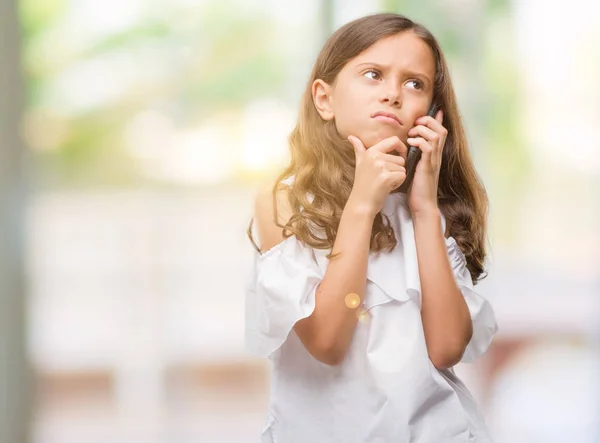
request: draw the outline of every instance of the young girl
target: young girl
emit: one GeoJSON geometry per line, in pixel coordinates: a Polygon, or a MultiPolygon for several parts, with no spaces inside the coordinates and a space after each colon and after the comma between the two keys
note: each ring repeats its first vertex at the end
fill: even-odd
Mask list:
{"type": "Polygon", "coordinates": [[[484,270],[487,197],[470,157],[447,66],[438,43],[427,29],[402,16],[380,13],[350,22],[333,34],[319,54],[305,92],[297,125],[290,137],[291,163],[272,185],[258,193],[249,234],[257,249],[253,278],[246,292],[246,344],[251,353],[272,360],[270,403],[261,442],[278,443],[398,443],[491,442],[485,424],[470,393],[452,370],[455,363],[472,361],[485,352],[498,328],[491,305],[473,289],[484,270]],[[405,160],[408,145],[423,151],[408,193],[398,191],[406,177],[405,160]],[[425,116],[434,102],[441,110],[433,117],[425,116]]]}

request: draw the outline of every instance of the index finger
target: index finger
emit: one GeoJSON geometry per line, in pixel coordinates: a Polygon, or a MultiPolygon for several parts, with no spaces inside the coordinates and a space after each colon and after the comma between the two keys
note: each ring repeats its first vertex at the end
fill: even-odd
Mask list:
{"type": "Polygon", "coordinates": [[[436,113],[435,117],[428,116],[424,116],[419,118],[414,122],[418,125],[425,126],[437,132],[441,132],[445,130],[445,128],[443,125],[443,119],[444,117],[443,112],[441,109],[436,113]]]}
{"type": "Polygon", "coordinates": [[[407,150],[406,145],[396,136],[392,136],[381,141],[371,147],[370,149],[380,152],[385,153],[390,153],[393,151],[397,151],[401,156],[405,157],[407,150]]]}

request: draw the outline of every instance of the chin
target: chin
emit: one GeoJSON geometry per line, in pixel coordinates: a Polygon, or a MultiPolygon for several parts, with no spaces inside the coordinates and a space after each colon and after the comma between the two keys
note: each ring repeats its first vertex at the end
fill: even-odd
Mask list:
{"type": "Polygon", "coordinates": [[[399,137],[402,142],[406,144],[406,139],[403,134],[389,130],[385,131],[380,131],[370,137],[366,137],[370,143],[365,146],[373,146],[381,141],[390,137],[395,136],[399,137]]]}

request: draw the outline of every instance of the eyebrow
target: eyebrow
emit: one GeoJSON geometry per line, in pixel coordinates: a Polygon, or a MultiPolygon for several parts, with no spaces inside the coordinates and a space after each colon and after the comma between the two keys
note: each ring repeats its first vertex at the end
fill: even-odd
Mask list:
{"type": "MultiPolygon", "coordinates": [[[[382,70],[389,69],[389,66],[373,62],[364,62],[356,65],[357,68],[361,66],[368,65],[376,67],[382,70]]],[[[409,70],[406,70],[408,71],[404,71],[409,75],[419,77],[425,78],[428,82],[432,82],[432,79],[427,75],[421,72],[409,70]]]]}

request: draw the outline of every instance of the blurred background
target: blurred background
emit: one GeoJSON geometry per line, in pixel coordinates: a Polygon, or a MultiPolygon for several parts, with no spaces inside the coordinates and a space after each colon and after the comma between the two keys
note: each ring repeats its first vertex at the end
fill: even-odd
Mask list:
{"type": "Polygon", "coordinates": [[[284,167],[288,157],[286,138],[294,124],[301,94],[318,50],[334,29],[359,16],[380,11],[400,12],[427,26],[439,39],[448,59],[475,160],[490,195],[489,276],[477,286],[495,306],[500,330],[489,352],[477,362],[457,369],[480,403],[497,443],[600,443],[600,264],[600,4],[594,1],[522,0],[306,0],[299,2],[268,0],[0,0],[0,443],[213,443],[257,443],[268,403],[269,363],[252,357],[243,348],[244,284],[249,275],[253,249],[245,235],[256,187],[284,167]]]}

